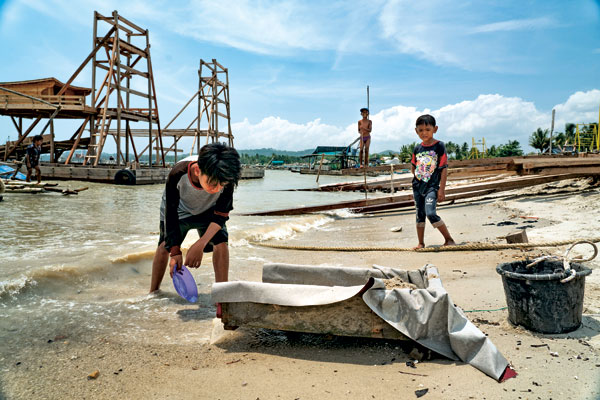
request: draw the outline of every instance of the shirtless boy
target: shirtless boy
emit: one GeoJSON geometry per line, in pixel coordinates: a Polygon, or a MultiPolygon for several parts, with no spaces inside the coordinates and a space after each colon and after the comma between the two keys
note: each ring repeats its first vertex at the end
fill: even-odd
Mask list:
{"type": "Polygon", "coordinates": [[[369,161],[369,149],[371,141],[372,121],[368,119],[369,114],[369,110],[366,108],[361,108],[360,112],[362,116],[362,119],[358,121],[358,131],[360,135],[359,148],[360,152],[359,159],[359,163],[361,167],[368,167],[369,161]]]}

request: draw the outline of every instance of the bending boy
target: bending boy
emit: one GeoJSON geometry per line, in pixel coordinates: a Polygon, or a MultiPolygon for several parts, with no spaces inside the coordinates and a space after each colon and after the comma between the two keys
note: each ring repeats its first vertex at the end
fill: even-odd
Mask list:
{"type": "Polygon", "coordinates": [[[438,229],[445,239],[444,245],[456,245],[445,224],[437,214],[436,209],[436,203],[445,200],[445,188],[447,176],[447,156],[444,143],[433,139],[433,135],[437,132],[438,128],[434,117],[428,114],[418,117],[415,130],[422,142],[414,148],[411,163],[411,169],[414,176],[412,183],[414,199],[416,207],[416,226],[419,244],[414,248],[425,248],[424,238],[426,217],[434,227],[438,229]]]}
{"type": "Polygon", "coordinates": [[[150,292],[158,291],[170,257],[170,274],[172,278],[175,266],[180,269],[183,264],[195,269],[200,266],[204,252],[215,251],[212,258],[216,282],[228,281],[229,258],[228,247],[228,235],[225,224],[233,207],[233,191],[241,175],[241,165],[239,155],[235,149],[215,142],[201,148],[197,161],[183,161],[176,164],[169,174],[162,199],[160,211],[160,233],[159,244],[154,256],[150,292]],[[189,248],[184,264],[180,247],[189,229],[197,229],[200,239],[189,248]]]}

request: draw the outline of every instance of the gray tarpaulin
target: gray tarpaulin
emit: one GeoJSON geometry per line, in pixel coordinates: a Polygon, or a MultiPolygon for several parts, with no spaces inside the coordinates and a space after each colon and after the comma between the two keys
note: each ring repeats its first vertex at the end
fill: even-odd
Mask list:
{"type": "Polygon", "coordinates": [[[304,306],[330,304],[346,300],[364,290],[362,297],[365,302],[375,313],[400,332],[424,346],[451,359],[467,362],[498,381],[509,364],[488,338],[474,325],[465,316],[453,303],[443,286],[436,267],[429,264],[418,270],[405,270],[375,266],[375,268],[311,266],[283,264],[266,264],[263,268],[263,282],[234,282],[214,283],[211,296],[215,302],[249,302],[287,306],[304,306]],[[386,290],[384,279],[399,277],[405,282],[415,284],[417,289],[397,289],[386,290]]]}

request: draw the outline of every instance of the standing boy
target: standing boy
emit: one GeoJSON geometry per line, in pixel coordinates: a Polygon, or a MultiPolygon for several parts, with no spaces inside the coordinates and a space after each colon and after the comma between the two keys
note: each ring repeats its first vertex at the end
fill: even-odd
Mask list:
{"type": "Polygon", "coordinates": [[[359,165],[362,167],[368,167],[369,161],[369,150],[371,139],[370,135],[372,130],[372,121],[368,119],[369,114],[369,110],[366,108],[361,108],[360,112],[362,116],[362,119],[358,121],[358,131],[360,135],[359,146],[360,151],[359,158],[359,165]],[[362,163],[364,158],[364,164],[362,163]]]}
{"type": "Polygon", "coordinates": [[[424,237],[426,216],[434,228],[438,229],[445,239],[444,245],[456,245],[446,226],[436,212],[436,202],[445,200],[445,188],[447,176],[447,156],[444,143],[433,139],[433,135],[437,132],[438,128],[434,117],[427,114],[419,117],[416,121],[416,126],[415,130],[422,142],[414,148],[411,163],[411,169],[414,176],[412,184],[416,210],[416,227],[419,244],[414,248],[425,248],[424,237]]]}
{"type": "Polygon", "coordinates": [[[183,264],[195,269],[200,266],[204,252],[215,251],[212,258],[216,282],[228,281],[229,258],[228,247],[228,235],[225,224],[233,207],[233,191],[241,175],[241,165],[239,155],[235,149],[219,143],[204,145],[199,152],[197,161],[182,161],[176,164],[169,174],[162,200],[160,211],[160,233],[159,244],[154,257],[150,293],[159,289],[169,259],[171,278],[176,266],[179,270],[183,264]],[[189,248],[184,264],[180,247],[189,229],[197,229],[200,239],[189,248]]]}

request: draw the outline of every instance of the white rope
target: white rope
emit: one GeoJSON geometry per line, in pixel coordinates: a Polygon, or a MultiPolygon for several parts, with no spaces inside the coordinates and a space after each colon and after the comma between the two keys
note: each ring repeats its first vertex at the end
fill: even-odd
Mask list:
{"type": "Polygon", "coordinates": [[[556,256],[550,255],[542,256],[537,258],[532,262],[526,265],[527,268],[530,268],[538,264],[543,261],[548,260],[562,261],[565,272],[570,274],[559,282],[564,283],[573,280],[576,276],[577,272],[571,268],[571,262],[578,262],[591,261],[597,256],[598,252],[598,248],[593,242],[585,240],[581,240],[572,244],[565,252],[563,256],[556,256]],[[581,256],[571,258],[569,255],[571,251],[575,246],[580,244],[588,244],[592,246],[594,250],[594,254],[588,258],[584,258],[581,256]]]}

